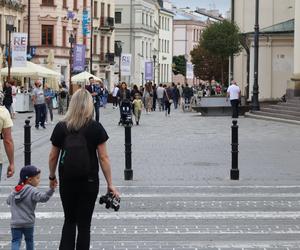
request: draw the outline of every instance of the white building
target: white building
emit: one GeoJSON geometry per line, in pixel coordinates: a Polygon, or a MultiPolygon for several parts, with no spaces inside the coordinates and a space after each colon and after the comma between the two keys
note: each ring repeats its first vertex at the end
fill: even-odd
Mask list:
{"type": "Polygon", "coordinates": [[[141,85],[145,83],[145,62],[150,61],[155,62],[155,68],[154,72],[155,76],[155,83],[163,81],[171,81],[170,74],[171,74],[172,54],[172,13],[162,7],[161,2],[154,0],[116,0],[115,12],[116,24],[116,36],[115,41],[122,41],[122,53],[127,54],[128,53],[132,55],[132,59],[131,76],[122,76],[120,81],[127,81],[130,85],[135,84],[141,85]],[[161,74],[165,74],[164,78],[161,74]],[[159,47],[163,44],[163,47],[159,47]],[[171,54],[170,56],[167,51],[171,54]]]}
{"type": "Polygon", "coordinates": [[[159,53],[158,70],[158,78],[156,83],[168,83],[172,82],[172,72],[173,50],[173,19],[174,15],[169,8],[168,2],[164,2],[166,3],[161,4],[161,7],[159,11],[159,30],[158,49],[159,53]]]}
{"type": "MultiPolygon", "coordinates": [[[[260,1],[259,10],[260,41],[259,48],[259,68],[258,73],[259,95],[260,100],[278,99],[285,94],[294,72],[295,72],[294,65],[294,45],[297,46],[294,42],[294,18],[300,15],[295,11],[295,0],[278,1],[274,0],[260,1]]],[[[239,26],[242,33],[246,34],[247,38],[246,42],[249,48],[248,52],[244,51],[234,59],[234,77],[242,89],[243,95],[248,96],[250,100],[252,95],[254,72],[254,58],[253,37],[255,18],[255,1],[240,0],[235,2],[235,8],[234,18],[239,26]]]]}

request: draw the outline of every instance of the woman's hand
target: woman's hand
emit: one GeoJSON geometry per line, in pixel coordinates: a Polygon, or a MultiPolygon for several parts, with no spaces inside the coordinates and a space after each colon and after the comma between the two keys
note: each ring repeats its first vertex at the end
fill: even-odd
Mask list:
{"type": "Polygon", "coordinates": [[[114,197],[119,198],[120,196],[120,194],[116,188],[116,186],[115,188],[112,184],[111,186],[108,186],[107,189],[107,193],[112,193],[114,197]]]}

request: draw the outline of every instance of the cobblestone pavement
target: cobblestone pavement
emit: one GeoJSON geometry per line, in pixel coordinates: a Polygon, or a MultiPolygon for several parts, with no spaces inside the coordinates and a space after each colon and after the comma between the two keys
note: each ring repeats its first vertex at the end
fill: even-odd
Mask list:
{"type": "MultiPolygon", "coordinates": [[[[300,248],[300,171],[299,167],[300,155],[300,133],[299,126],[243,118],[239,119],[240,181],[229,181],[230,159],[230,133],[231,119],[227,117],[209,117],[205,118],[193,113],[174,112],[171,117],[165,117],[163,113],[158,112],[142,116],[141,126],[132,128],[134,181],[124,181],[124,129],[116,125],[118,121],[118,111],[109,107],[105,110],[101,109],[101,119],[110,137],[108,144],[113,170],[114,181],[122,193],[121,211],[117,212],[106,210],[104,206],[96,205],[92,225],[92,249],[107,250],[117,249],[130,250],[136,249],[151,250],[161,249],[170,250],[185,249],[202,250],[206,249],[215,250],[232,249],[236,250],[259,249],[295,250],[300,248]]],[[[36,249],[57,249],[63,221],[63,215],[58,192],[54,196],[48,203],[38,205],[36,212],[37,218],[35,232],[36,249]]],[[[32,130],[32,163],[42,168],[42,178],[41,189],[45,189],[48,182],[47,160],[49,149],[49,137],[54,125],[49,125],[46,130],[32,130]]],[[[17,173],[14,178],[8,180],[2,178],[0,186],[0,249],[10,249],[9,209],[4,201],[17,180],[17,173]]],[[[23,165],[23,129],[24,119],[29,114],[19,114],[13,131],[15,140],[17,168],[23,165]]],[[[105,193],[105,187],[101,185],[101,193],[105,193]]]]}

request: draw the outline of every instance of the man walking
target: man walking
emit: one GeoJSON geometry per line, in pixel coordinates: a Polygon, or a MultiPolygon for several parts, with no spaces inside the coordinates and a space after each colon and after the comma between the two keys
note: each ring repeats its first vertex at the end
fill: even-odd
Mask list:
{"type": "Polygon", "coordinates": [[[159,111],[165,110],[164,109],[164,105],[163,100],[165,89],[164,89],[162,84],[159,84],[159,88],[158,86],[156,90],[157,99],[159,106],[159,111]]]}
{"type": "Polygon", "coordinates": [[[93,99],[95,115],[95,119],[98,123],[99,122],[100,114],[99,110],[100,108],[100,97],[101,95],[100,86],[97,85],[93,77],[90,77],[89,80],[90,85],[87,85],[86,88],[91,94],[93,99]]]}
{"type": "Polygon", "coordinates": [[[230,85],[227,90],[227,98],[226,100],[227,102],[229,97],[230,99],[230,100],[232,108],[232,118],[238,118],[238,109],[239,101],[241,96],[241,92],[239,86],[238,88],[237,84],[235,80],[232,80],[230,85]]]}
{"type": "MultiPolygon", "coordinates": [[[[13,125],[10,115],[8,111],[3,105],[4,94],[0,91],[0,129],[1,137],[3,140],[3,142],[5,150],[9,163],[9,165],[7,169],[7,176],[8,178],[13,176],[14,172],[14,145],[11,133],[11,128],[13,125]]],[[[2,160],[1,147],[0,149],[0,179],[1,181],[2,165],[2,160]]]]}
{"type": "Polygon", "coordinates": [[[42,84],[41,84],[40,80],[36,80],[35,83],[35,88],[33,89],[32,100],[35,110],[36,117],[35,122],[35,128],[38,129],[39,129],[39,125],[41,125],[41,127],[45,129],[46,109],[45,98],[43,89],[41,88],[42,84]]]}

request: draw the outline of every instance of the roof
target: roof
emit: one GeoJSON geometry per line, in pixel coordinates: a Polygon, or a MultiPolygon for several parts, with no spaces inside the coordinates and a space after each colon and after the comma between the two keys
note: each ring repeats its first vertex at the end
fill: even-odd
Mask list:
{"type": "Polygon", "coordinates": [[[208,19],[207,18],[202,16],[196,15],[193,13],[189,13],[179,9],[174,8],[173,11],[174,15],[175,13],[174,20],[179,20],[185,21],[189,20],[192,21],[204,22],[208,19]]]}
{"type": "Polygon", "coordinates": [[[264,28],[260,30],[260,33],[290,33],[294,32],[295,24],[295,20],[293,19],[286,21],[264,28]]]}
{"type": "MultiPolygon", "coordinates": [[[[294,19],[292,19],[279,23],[273,25],[262,29],[260,29],[259,33],[262,34],[285,34],[294,33],[295,23],[294,19]]],[[[252,35],[255,33],[251,31],[252,32],[247,32],[244,34],[248,35],[252,35]]]]}

